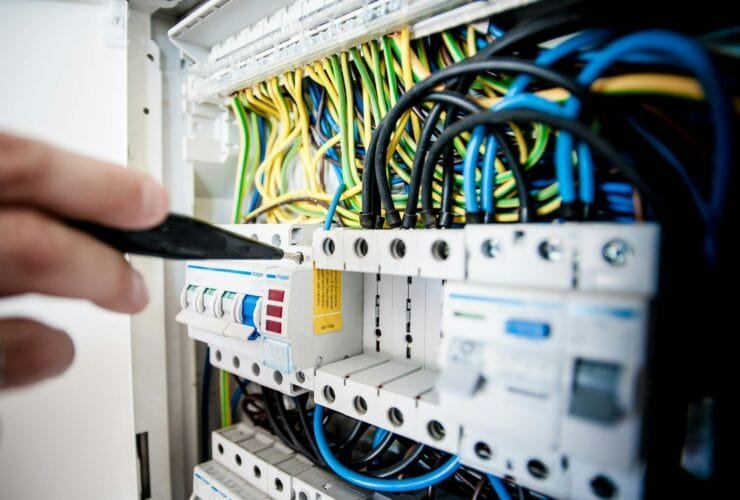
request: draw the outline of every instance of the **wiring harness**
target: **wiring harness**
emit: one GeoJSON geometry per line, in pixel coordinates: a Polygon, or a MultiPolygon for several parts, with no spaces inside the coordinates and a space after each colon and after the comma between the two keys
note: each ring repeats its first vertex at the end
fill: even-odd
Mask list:
{"type": "Polygon", "coordinates": [[[734,106],[711,54],[699,41],[678,33],[658,30],[627,33],[622,30],[586,27],[582,17],[565,15],[528,23],[504,33],[491,23],[486,33],[470,25],[411,41],[408,30],[370,42],[241,91],[231,101],[244,138],[236,181],[234,220],[251,223],[263,217],[268,222],[335,222],[348,227],[452,227],[456,224],[554,220],[606,220],[626,222],[660,217],[669,200],[688,201],[705,229],[707,258],[716,258],[716,230],[726,199],[732,161],[734,106]],[[673,147],[685,137],[697,136],[696,123],[687,122],[688,114],[701,116],[704,135],[711,130],[713,149],[673,147]],[[690,165],[711,165],[711,184],[701,188],[708,172],[690,165]],[[663,176],[669,176],[678,186],[666,194],[663,176]],[[565,41],[543,48],[554,36],[568,35],[565,41]]]}
{"type": "MultiPolygon", "coordinates": [[[[471,24],[413,40],[409,29],[385,36],[242,90],[230,98],[241,134],[233,213],[233,222],[300,222],[370,229],[454,228],[462,224],[555,221],[605,221],[630,223],[653,219],[696,236],[696,252],[709,270],[717,265],[734,159],[734,127],[740,104],[727,69],[735,66],[737,54],[717,33],[703,38],[665,30],[633,30],[596,22],[584,15],[568,14],[539,19],[504,30],[491,22],[471,24]]],[[[265,388],[252,392],[239,380],[232,407],[245,397],[243,409],[254,422],[268,428],[294,450],[329,468],[348,482],[377,491],[394,492],[442,488],[465,498],[508,497],[514,485],[460,465],[458,458],[314,405],[308,396],[289,398],[265,388]]],[[[222,373],[222,425],[230,422],[227,383],[222,373]]]]}

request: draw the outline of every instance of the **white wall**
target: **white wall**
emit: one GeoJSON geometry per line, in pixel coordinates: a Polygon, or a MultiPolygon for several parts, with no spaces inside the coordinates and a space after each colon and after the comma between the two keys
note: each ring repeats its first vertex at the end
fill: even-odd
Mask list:
{"type": "MultiPolygon", "coordinates": [[[[62,376],[27,390],[0,393],[0,499],[131,499],[137,497],[136,465],[133,422],[130,323],[128,316],[109,313],[82,301],[26,297],[21,299],[0,300],[0,316],[18,313],[31,315],[67,331],[75,342],[76,356],[72,367],[62,376]]],[[[103,45],[103,20],[108,8],[90,3],[4,0],[0,4],[0,128],[36,136],[78,151],[122,164],[126,162],[127,150],[126,51],[122,48],[110,48],[103,45]]]]}

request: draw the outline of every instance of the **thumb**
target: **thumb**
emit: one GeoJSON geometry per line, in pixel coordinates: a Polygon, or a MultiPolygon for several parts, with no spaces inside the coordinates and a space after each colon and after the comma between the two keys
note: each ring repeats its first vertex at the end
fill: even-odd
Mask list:
{"type": "Polygon", "coordinates": [[[74,346],[70,338],[62,331],[54,329],[33,320],[18,318],[0,319],[0,389],[4,389],[28,385],[61,374],[71,363],[74,357],[74,346]]]}

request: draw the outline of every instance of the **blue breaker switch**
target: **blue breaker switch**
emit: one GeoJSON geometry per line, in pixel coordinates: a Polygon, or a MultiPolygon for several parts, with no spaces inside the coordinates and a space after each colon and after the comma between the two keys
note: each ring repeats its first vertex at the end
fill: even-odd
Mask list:
{"type": "Polygon", "coordinates": [[[248,294],[243,297],[241,305],[241,324],[254,328],[254,332],[248,337],[248,340],[252,341],[257,339],[260,335],[258,331],[259,329],[261,313],[261,298],[262,297],[248,294]]]}
{"type": "Polygon", "coordinates": [[[510,319],[506,321],[505,330],[507,334],[534,340],[542,340],[548,338],[550,335],[550,324],[543,322],[539,322],[527,320],[510,319]]]}

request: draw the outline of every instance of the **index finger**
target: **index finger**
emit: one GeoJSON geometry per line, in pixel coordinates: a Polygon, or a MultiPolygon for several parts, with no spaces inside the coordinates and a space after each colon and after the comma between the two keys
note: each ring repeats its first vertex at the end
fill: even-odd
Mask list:
{"type": "Polygon", "coordinates": [[[40,142],[0,133],[0,204],[18,204],[37,207],[64,217],[85,220],[124,229],[141,229],[151,227],[162,221],[166,215],[168,207],[167,195],[163,187],[152,178],[142,173],[66,151],[40,142]]]}

